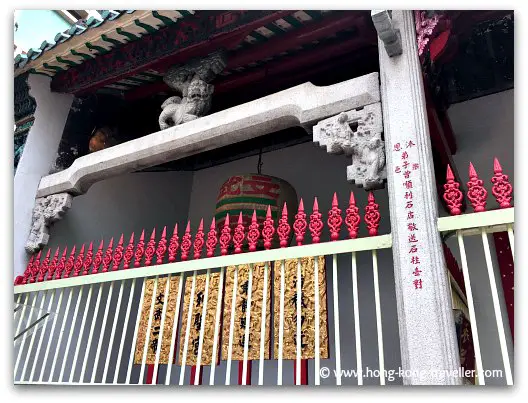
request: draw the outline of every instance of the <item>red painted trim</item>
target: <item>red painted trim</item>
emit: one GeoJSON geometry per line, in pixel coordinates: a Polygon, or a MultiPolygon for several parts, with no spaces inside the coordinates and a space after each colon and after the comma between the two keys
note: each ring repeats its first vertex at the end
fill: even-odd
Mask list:
{"type": "MultiPolygon", "coordinates": [[[[300,384],[303,385],[308,385],[308,360],[306,359],[301,359],[300,366],[301,373],[300,378],[300,384]]],[[[297,373],[297,360],[294,360],[294,384],[297,384],[297,377],[296,379],[297,373]]]]}
{"type": "Polygon", "coordinates": [[[319,21],[310,23],[303,27],[273,38],[262,45],[256,46],[245,52],[236,53],[233,58],[229,59],[226,69],[233,69],[246,66],[250,63],[268,58],[302,45],[308,44],[313,41],[328,37],[340,31],[353,28],[356,21],[365,19],[365,12],[337,12],[337,15],[323,19],[319,21]]]}
{"type": "Polygon", "coordinates": [[[227,92],[244,85],[246,85],[272,75],[286,74],[288,71],[305,65],[318,63],[326,59],[343,55],[359,49],[370,44],[363,35],[359,35],[347,41],[338,43],[321,48],[296,55],[288,56],[276,61],[272,61],[261,68],[226,80],[215,85],[215,93],[227,92]]]}
{"type": "MultiPolygon", "coordinates": [[[[154,368],[154,364],[147,364],[147,378],[146,382],[147,384],[151,384],[153,379],[154,368]]],[[[156,374],[156,378],[155,385],[156,383],[157,385],[159,372],[156,374]]]]}
{"type": "MultiPolygon", "coordinates": [[[[195,364],[191,367],[190,380],[190,385],[194,385],[195,384],[196,368],[197,368],[195,364]]],[[[198,385],[202,385],[203,370],[203,366],[201,370],[200,369],[198,385]]]]}
{"type": "Polygon", "coordinates": [[[493,234],[495,244],[496,254],[499,266],[504,296],[512,338],[513,341],[514,337],[514,262],[512,256],[511,249],[507,232],[498,232],[493,234]]]}
{"type": "MultiPolygon", "coordinates": [[[[247,385],[251,385],[252,364],[252,360],[248,360],[247,363],[246,384],[247,385]]],[[[243,383],[243,378],[242,380],[243,372],[243,361],[239,361],[238,364],[238,385],[242,385],[243,383]]]]}
{"type": "MultiPolygon", "coordinates": [[[[288,11],[279,11],[241,26],[235,27],[232,31],[220,33],[212,36],[203,41],[188,46],[182,49],[178,49],[172,54],[168,56],[152,60],[140,66],[134,67],[106,79],[97,81],[97,76],[94,75],[93,81],[81,88],[71,91],[67,88],[63,88],[58,82],[64,73],[57,74],[53,80],[59,88],[59,92],[72,92],[77,96],[88,92],[92,92],[97,89],[125,78],[137,74],[147,69],[153,69],[163,73],[169,67],[174,64],[182,63],[189,59],[206,55],[221,48],[230,49],[237,45],[253,30],[294,12],[290,10],[288,11]]],[[[125,52],[129,49],[138,46],[133,42],[121,46],[118,51],[125,52]]],[[[190,18],[189,22],[199,21],[197,14],[194,18],[190,18]]],[[[100,64],[105,64],[102,58],[100,64]]]]}

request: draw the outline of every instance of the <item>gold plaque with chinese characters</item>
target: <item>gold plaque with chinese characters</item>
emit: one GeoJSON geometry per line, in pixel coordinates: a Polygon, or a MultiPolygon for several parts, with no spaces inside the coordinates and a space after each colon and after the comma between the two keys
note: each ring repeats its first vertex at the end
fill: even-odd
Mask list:
{"type": "MultiPolygon", "coordinates": [[[[285,281],[284,302],[283,359],[296,359],[297,347],[297,273],[299,260],[301,264],[301,359],[308,359],[315,358],[315,257],[306,257],[299,259],[290,259],[284,261],[284,275],[285,281]]],[[[319,326],[320,358],[328,358],[328,336],[327,323],[328,323],[325,261],[324,256],[319,256],[318,261],[319,303],[319,326]]],[[[278,360],[278,350],[280,311],[281,261],[275,261],[274,266],[274,358],[278,360]]]]}
{"type": "MultiPolygon", "coordinates": [[[[248,349],[248,360],[255,360],[260,358],[261,331],[264,288],[264,275],[266,266],[265,262],[253,264],[251,294],[251,303],[249,307],[249,278],[250,264],[238,265],[236,294],[234,316],[234,325],[232,343],[232,360],[244,360],[245,335],[246,326],[249,326],[248,349]],[[248,309],[250,310],[249,324],[246,324],[248,309]]],[[[226,282],[224,304],[222,341],[222,359],[227,360],[229,345],[232,303],[233,299],[235,266],[229,266],[226,270],[226,282]]],[[[265,326],[264,337],[265,342],[264,349],[264,359],[270,359],[270,310],[271,284],[271,266],[269,263],[267,268],[265,326]]]]}
{"type": "MultiPolygon", "coordinates": [[[[187,352],[185,363],[187,365],[196,365],[198,356],[200,331],[202,322],[202,316],[204,305],[206,305],[204,328],[204,334],[202,345],[201,365],[210,365],[212,360],[216,314],[218,301],[218,290],[220,279],[220,273],[210,273],[207,301],[205,300],[206,282],[206,274],[196,276],[195,288],[192,303],[191,302],[191,296],[193,276],[187,276],[185,284],[184,304],[182,316],[182,324],[180,328],[179,353],[178,364],[181,365],[184,351],[186,336],[188,341],[187,352]],[[187,335],[187,327],[189,311],[189,307],[191,307],[191,315],[189,331],[187,335]]],[[[219,347],[217,347],[217,355],[216,360],[218,363],[219,351],[219,347]]]]}
{"type": "MultiPolygon", "coordinates": [[[[162,315],[164,304],[168,303],[166,311],[163,329],[163,341],[160,347],[160,353],[159,364],[167,364],[169,360],[170,347],[175,313],[180,276],[172,276],[169,285],[168,299],[165,294],[167,282],[167,277],[159,278],[154,302],[154,306],[146,359],[146,364],[155,364],[156,353],[159,343],[159,339],[162,333],[161,329],[162,315]]],[[[145,286],[144,297],[141,316],[139,324],[134,359],[134,364],[141,364],[143,358],[151,305],[155,283],[155,279],[147,279],[145,286]]]]}

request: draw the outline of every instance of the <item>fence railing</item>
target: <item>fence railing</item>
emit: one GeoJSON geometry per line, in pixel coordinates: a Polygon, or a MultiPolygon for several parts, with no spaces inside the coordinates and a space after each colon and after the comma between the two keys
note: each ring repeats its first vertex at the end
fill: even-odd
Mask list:
{"type": "MultiPolygon", "coordinates": [[[[499,264],[500,276],[504,290],[509,279],[513,285],[514,238],[514,209],[511,203],[513,190],[507,175],[503,174],[499,161],[495,157],[494,164],[494,175],[491,180],[492,185],[492,193],[499,206],[498,210],[486,211],[487,197],[487,192],[473,165],[469,163],[469,179],[466,196],[475,213],[462,214],[461,208],[464,195],[455,179],[450,167],[448,165],[444,197],[449,206],[451,217],[438,218],[438,230],[444,234],[445,240],[454,235],[457,240],[463,278],[463,288],[467,299],[478,381],[479,385],[485,385],[486,381],[485,370],[483,363],[483,354],[490,353],[481,349],[477,324],[476,305],[471,280],[480,275],[477,271],[480,261],[475,254],[476,248],[471,249],[473,259],[468,259],[465,241],[468,237],[481,236],[482,250],[488,275],[495,322],[498,335],[498,346],[500,350],[506,383],[513,386],[512,367],[508,350],[507,326],[504,322],[504,318],[508,319],[500,305],[506,305],[511,308],[509,321],[513,322],[513,287],[503,292],[507,300],[504,304],[504,298],[499,298],[500,291],[496,279],[497,263],[494,264],[488,234],[502,233],[503,237],[509,241],[509,245],[504,250],[497,248],[497,254],[511,255],[511,263],[499,264]]],[[[513,326],[511,334],[513,339],[513,326]]]]}
{"type": "Polygon", "coordinates": [[[302,199],[291,227],[288,221],[288,211],[285,204],[278,223],[274,223],[269,210],[261,228],[254,214],[249,228],[244,228],[241,215],[233,232],[228,218],[219,232],[213,219],[206,241],[202,220],[193,240],[188,223],[180,242],[176,226],[171,239],[167,241],[165,227],[157,242],[154,231],[145,246],[144,231],[136,245],[133,235],[125,248],[123,234],[114,250],[112,239],[104,251],[102,242],[93,256],[93,242],[85,253],[84,244],[76,255],[75,246],[68,256],[65,248],[60,258],[58,249],[51,258],[51,251],[32,257],[25,273],[16,279],[15,298],[21,308],[15,311],[16,336],[36,320],[41,322],[15,340],[15,383],[90,384],[202,384],[204,369],[208,368],[209,384],[230,384],[235,345],[242,342],[243,357],[239,361],[238,384],[251,384],[252,361],[258,361],[258,384],[283,384],[285,351],[293,351],[285,342],[285,333],[294,336],[294,384],[308,384],[308,366],[302,338],[313,334],[313,384],[321,384],[321,352],[333,345],[332,356],[336,370],[335,383],[341,385],[341,342],[340,315],[338,271],[351,270],[355,349],[358,385],[363,383],[362,343],[365,339],[360,330],[357,261],[359,254],[370,254],[372,271],[380,384],[385,384],[383,336],[377,251],[392,248],[391,235],[377,235],[380,217],[374,195],[370,192],[364,218],[370,237],[356,239],[361,218],[352,193],[344,220],[335,195],[326,221],[331,242],[319,243],[325,225],[316,199],[308,222],[302,199]],[[235,341],[235,331],[242,328],[235,321],[241,299],[237,297],[242,279],[246,279],[245,308],[236,320],[244,321],[244,334],[235,341]],[[249,356],[251,322],[261,323],[255,335],[259,340],[258,356],[249,356]],[[331,303],[327,299],[325,271],[321,271],[321,265],[331,266],[331,303]],[[313,308],[304,306],[307,287],[313,287],[313,308]],[[270,328],[278,333],[273,336],[276,364],[270,358],[270,328]],[[285,313],[286,293],[294,298],[294,310],[285,313]],[[349,239],[338,241],[343,222],[347,227],[349,239]],[[270,303],[276,311],[275,327],[270,321],[270,303]],[[307,332],[302,327],[305,320],[313,324],[313,333],[307,332]],[[287,247],[292,228],[297,246],[287,247]],[[312,244],[304,245],[306,230],[310,231],[312,244]],[[199,309],[192,307],[200,286],[199,309]],[[282,247],[270,249],[275,235],[282,247]],[[226,283],[232,282],[231,295],[228,302],[226,283]],[[154,301],[161,290],[163,295],[161,305],[154,301]],[[225,379],[219,380],[216,372],[221,367],[225,379]],[[227,349],[221,362],[218,357],[225,344],[227,349]],[[303,262],[304,258],[313,258],[313,267],[303,262]],[[337,261],[344,256],[347,263],[343,268],[337,261]],[[265,366],[273,366],[272,376],[265,372],[265,366]],[[252,302],[259,299],[261,307],[252,308],[252,302]],[[208,257],[201,260],[204,245],[208,257]],[[259,240],[265,249],[256,251],[259,240]],[[291,274],[286,287],[286,270],[291,274]],[[188,260],[192,246],[194,260],[188,260]],[[153,331],[159,332],[154,345],[153,331]],[[291,271],[288,261],[296,261],[291,271]],[[42,319],[49,311],[56,314],[42,319]],[[174,361],[177,354],[180,358],[177,366],[174,361]],[[181,261],[175,262],[178,250],[181,261]],[[154,357],[148,360],[150,348],[154,357]],[[193,331],[199,336],[190,339],[193,331]],[[218,248],[221,256],[214,256],[218,248]],[[167,339],[163,332],[171,332],[167,339]],[[291,280],[295,286],[291,293],[291,280]]]}

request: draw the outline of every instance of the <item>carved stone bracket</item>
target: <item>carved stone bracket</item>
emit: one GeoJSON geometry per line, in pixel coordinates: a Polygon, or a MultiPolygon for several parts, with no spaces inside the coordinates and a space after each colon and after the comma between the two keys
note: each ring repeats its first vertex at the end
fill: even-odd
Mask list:
{"type": "Polygon", "coordinates": [[[399,30],[394,28],[392,21],[391,12],[390,10],[371,10],[371,17],[379,37],[383,43],[388,55],[391,57],[399,55],[402,53],[402,49],[401,38],[399,30]]]}
{"type": "Polygon", "coordinates": [[[67,210],[71,207],[72,199],[72,195],[65,193],[61,193],[44,197],[36,198],[32,214],[32,219],[30,232],[26,243],[25,248],[28,253],[35,253],[48,243],[49,237],[49,226],[54,222],[61,219],[67,210]]]}
{"type": "Polygon", "coordinates": [[[344,154],[352,157],[352,165],[347,167],[347,180],[366,190],[383,188],[383,184],[387,177],[385,158],[385,145],[381,137],[382,129],[382,122],[381,103],[377,102],[364,107],[348,111],[319,122],[313,129],[313,141],[326,149],[329,154],[344,154]]]}

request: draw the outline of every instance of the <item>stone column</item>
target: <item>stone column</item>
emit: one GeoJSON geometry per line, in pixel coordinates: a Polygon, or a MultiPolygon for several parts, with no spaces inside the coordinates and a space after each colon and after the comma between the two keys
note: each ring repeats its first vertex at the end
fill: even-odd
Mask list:
{"type": "Polygon", "coordinates": [[[14,177],[14,276],[20,275],[24,272],[28,258],[25,248],[32,222],[32,214],[35,203],[36,193],[41,177],[47,175],[55,159],[64,128],[73,99],[73,95],[53,93],[50,90],[50,78],[45,76],[32,74],[27,78],[31,96],[36,100],[35,121],[28,134],[23,152],[14,177]]]}
{"type": "Polygon", "coordinates": [[[460,368],[454,321],[451,305],[450,288],[437,225],[437,199],[421,69],[418,57],[413,11],[395,11],[391,14],[381,11],[373,11],[372,16],[380,38],[378,42],[379,50],[382,107],[387,159],[387,175],[393,243],[393,254],[401,352],[403,370],[414,371],[403,378],[408,385],[461,384],[462,379],[452,374],[460,368]]]}

